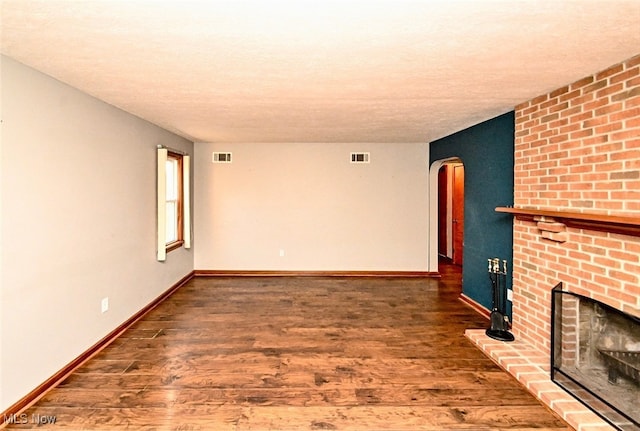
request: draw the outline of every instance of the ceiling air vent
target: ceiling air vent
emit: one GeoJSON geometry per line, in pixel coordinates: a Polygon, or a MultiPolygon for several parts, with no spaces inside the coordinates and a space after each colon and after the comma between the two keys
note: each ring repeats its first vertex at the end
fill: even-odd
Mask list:
{"type": "Polygon", "coordinates": [[[358,153],[352,152],[351,154],[350,152],[351,163],[369,163],[370,159],[370,153],[368,152],[358,153]]]}
{"type": "Polygon", "coordinates": [[[231,163],[232,161],[232,153],[230,152],[215,152],[213,153],[212,162],[215,163],[231,163]]]}

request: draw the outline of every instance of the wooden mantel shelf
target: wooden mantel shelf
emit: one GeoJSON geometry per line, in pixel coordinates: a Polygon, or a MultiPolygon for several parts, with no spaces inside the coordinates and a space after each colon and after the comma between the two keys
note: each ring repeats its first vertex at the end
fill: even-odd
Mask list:
{"type": "Polygon", "coordinates": [[[640,236],[640,217],[616,216],[611,215],[593,214],[565,211],[542,210],[510,207],[496,207],[495,211],[503,213],[508,213],[513,215],[517,218],[527,220],[538,220],[542,217],[547,217],[564,224],[569,227],[615,233],[634,236],[640,236]]]}

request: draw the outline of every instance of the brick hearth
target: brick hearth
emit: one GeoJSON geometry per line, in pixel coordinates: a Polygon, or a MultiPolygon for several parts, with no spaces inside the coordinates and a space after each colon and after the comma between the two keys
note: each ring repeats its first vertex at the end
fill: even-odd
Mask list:
{"type": "Polygon", "coordinates": [[[470,329],[465,332],[465,336],[469,339],[482,351],[496,363],[520,382],[526,389],[578,431],[610,431],[614,429],[598,416],[550,380],[550,357],[526,342],[518,339],[513,342],[503,342],[487,337],[484,329],[470,329]]]}

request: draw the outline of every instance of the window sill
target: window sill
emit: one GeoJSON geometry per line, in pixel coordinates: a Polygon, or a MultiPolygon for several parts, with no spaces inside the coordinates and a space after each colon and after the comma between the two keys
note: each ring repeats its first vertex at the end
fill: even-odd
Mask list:
{"type": "Polygon", "coordinates": [[[183,246],[184,242],[183,240],[179,240],[174,242],[166,244],[166,251],[167,253],[174,250],[179,248],[183,246]]]}

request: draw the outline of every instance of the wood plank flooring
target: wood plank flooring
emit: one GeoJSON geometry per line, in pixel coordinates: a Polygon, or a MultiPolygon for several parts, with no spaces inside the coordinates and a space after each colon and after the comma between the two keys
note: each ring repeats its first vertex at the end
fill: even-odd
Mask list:
{"type": "Polygon", "coordinates": [[[147,429],[154,430],[571,430],[462,336],[465,329],[486,327],[487,321],[458,300],[460,275],[456,267],[448,266],[442,279],[338,278],[305,277],[267,278],[195,278],[24,413],[27,423],[10,425],[10,429],[34,429],[37,418],[55,417],[55,424],[41,426],[36,429],[83,430],[147,429]]]}

